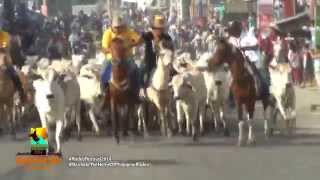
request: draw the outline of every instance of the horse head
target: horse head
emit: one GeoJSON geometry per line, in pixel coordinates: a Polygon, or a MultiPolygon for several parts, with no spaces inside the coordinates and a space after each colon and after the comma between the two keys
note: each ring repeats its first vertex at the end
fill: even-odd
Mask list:
{"type": "Polygon", "coordinates": [[[112,39],[112,41],[110,47],[111,52],[113,61],[122,61],[126,59],[127,47],[126,48],[125,43],[123,39],[119,38],[115,37],[117,38],[112,39]]]}
{"type": "Polygon", "coordinates": [[[226,39],[222,37],[221,37],[217,39],[215,48],[214,49],[213,53],[213,57],[210,63],[212,63],[214,65],[220,65],[224,63],[228,63],[230,59],[230,55],[234,54],[233,51],[233,49],[236,47],[232,47],[232,45],[228,43],[226,39]]]}
{"type": "Polygon", "coordinates": [[[160,47],[158,63],[162,63],[160,64],[164,66],[167,67],[173,63],[174,53],[173,47],[169,44],[169,42],[164,41],[160,41],[159,46],[160,47]]]}
{"type": "Polygon", "coordinates": [[[284,64],[289,63],[286,60],[285,46],[283,42],[279,39],[277,40],[272,42],[273,44],[273,54],[274,56],[270,63],[271,66],[273,67],[277,67],[279,63],[284,64]]]}

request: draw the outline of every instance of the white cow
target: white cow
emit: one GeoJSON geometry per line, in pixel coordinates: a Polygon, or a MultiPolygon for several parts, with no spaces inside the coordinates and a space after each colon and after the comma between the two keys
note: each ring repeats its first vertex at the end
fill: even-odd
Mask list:
{"type": "Polygon", "coordinates": [[[224,66],[215,67],[211,67],[210,72],[208,62],[212,57],[212,53],[206,53],[202,54],[199,60],[195,62],[190,59],[190,55],[187,53],[183,53],[178,57],[174,63],[174,67],[178,73],[182,73],[194,70],[199,70],[203,73],[205,82],[205,87],[207,90],[206,98],[206,102],[209,106],[214,114],[216,131],[219,132],[218,126],[219,121],[221,121],[223,125],[225,135],[229,135],[229,130],[228,132],[227,124],[224,117],[225,107],[225,102],[227,101],[229,93],[229,88],[231,81],[231,75],[229,71],[225,71],[224,66]]]}
{"type": "Polygon", "coordinates": [[[77,135],[79,140],[81,140],[81,115],[80,110],[81,106],[80,95],[80,87],[75,74],[69,71],[70,72],[65,72],[59,75],[59,81],[58,81],[62,88],[65,96],[65,103],[64,124],[64,129],[66,129],[68,125],[68,116],[70,113],[70,118],[72,117],[72,113],[74,113],[75,117],[74,117],[77,127],[77,135]]]}
{"type": "Polygon", "coordinates": [[[57,73],[54,78],[59,84],[63,90],[65,98],[64,97],[65,103],[64,120],[64,124],[63,128],[66,129],[72,119],[68,119],[69,113],[71,118],[74,112],[74,119],[76,123],[77,127],[78,139],[81,140],[81,122],[80,109],[81,105],[80,98],[80,87],[73,69],[71,61],[63,59],[61,60],[53,60],[49,66],[47,59],[42,59],[38,64],[38,68],[37,70],[38,74],[42,76],[42,78],[48,80],[48,76],[51,70],[53,70],[57,73]]]}
{"type": "Polygon", "coordinates": [[[180,74],[174,76],[170,84],[172,86],[174,94],[174,99],[177,100],[176,106],[177,110],[177,116],[179,128],[179,132],[182,133],[182,120],[184,115],[186,119],[186,131],[188,135],[192,134],[193,139],[195,140],[197,135],[197,130],[196,126],[198,117],[197,116],[199,112],[200,118],[199,116],[200,124],[200,132],[203,133],[204,129],[203,124],[205,116],[205,110],[207,89],[206,88],[203,73],[196,71],[191,71],[180,74]],[[190,125],[192,129],[192,132],[190,132],[190,125]]]}
{"type": "Polygon", "coordinates": [[[72,55],[72,65],[76,74],[79,74],[80,72],[81,67],[84,65],[84,56],[82,55],[72,55]]]}
{"type": "Polygon", "coordinates": [[[173,63],[173,66],[175,70],[179,73],[182,73],[192,69],[194,69],[194,63],[192,59],[191,58],[191,54],[186,52],[183,53],[176,57],[173,63]]]}
{"type": "Polygon", "coordinates": [[[222,123],[224,131],[224,135],[229,136],[229,130],[227,126],[227,123],[224,116],[225,109],[225,105],[229,95],[231,80],[231,75],[230,71],[226,71],[226,69],[223,65],[215,67],[211,67],[209,72],[209,62],[212,58],[212,53],[204,53],[196,63],[195,66],[198,69],[202,70],[204,75],[206,88],[207,88],[207,97],[206,102],[209,106],[214,114],[215,130],[217,132],[219,132],[219,121],[222,123]]]}
{"type": "Polygon", "coordinates": [[[63,90],[56,80],[54,80],[56,73],[55,71],[50,69],[48,73],[47,79],[39,79],[33,82],[33,84],[35,91],[35,105],[37,108],[40,116],[42,127],[48,128],[49,142],[51,148],[50,136],[52,133],[49,127],[50,125],[55,124],[56,128],[55,138],[57,147],[56,152],[61,153],[61,135],[64,121],[63,120],[64,117],[65,103],[63,90]]]}
{"type": "Polygon", "coordinates": [[[80,86],[80,90],[81,100],[88,106],[89,110],[89,116],[91,121],[92,121],[95,132],[98,134],[100,133],[100,129],[96,120],[96,117],[94,113],[94,109],[99,108],[98,106],[101,104],[102,96],[103,93],[101,89],[100,82],[100,78],[101,66],[88,64],[82,67],[80,71],[80,75],[77,78],[80,86]]]}

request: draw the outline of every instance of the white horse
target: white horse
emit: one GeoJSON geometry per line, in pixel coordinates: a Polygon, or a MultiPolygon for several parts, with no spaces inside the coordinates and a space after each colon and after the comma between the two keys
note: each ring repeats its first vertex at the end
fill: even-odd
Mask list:
{"type": "MultiPolygon", "coordinates": [[[[168,116],[169,116],[170,106],[172,97],[171,92],[169,85],[170,79],[170,67],[172,64],[174,55],[173,51],[168,49],[164,48],[162,42],[160,42],[160,49],[159,56],[157,60],[157,66],[152,76],[150,85],[146,90],[146,99],[156,106],[160,116],[161,126],[161,135],[170,137],[172,135],[171,128],[171,122],[168,116]]],[[[145,112],[144,113],[145,108],[141,105],[138,110],[139,122],[144,126],[144,130],[146,134],[146,124],[144,116],[145,112]]]]}
{"type": "Polygon", "coordinates": [[[281,63],[276,61],[281,58],[281,51],[283,47],[280,41],[274,42],[274,58],[271,63],[269,69],[271,82],[270,89],[271,94],[274,98],[276,103],[273,107],[271,113],[271,123],[272,121],[271,127],[267,126],[266,131],[272,134],[274,126],[277,111],[278,109],[280,113],[285,122],[287,132],[290,136],[295,127],[296,119],[296,111],[295,107],[296,103],[295,91],[292,84],[291,75],[291,68],[289,63],[281,63]]]}

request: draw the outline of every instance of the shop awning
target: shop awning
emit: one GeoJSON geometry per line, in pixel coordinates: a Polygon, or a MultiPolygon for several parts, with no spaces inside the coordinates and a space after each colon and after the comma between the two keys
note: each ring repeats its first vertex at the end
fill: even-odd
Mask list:
{"type": "Polygon", "coordinates": [[[304,13],[300,13],[295,16],[291,17],[275,22],[274,25],[276,25],[279,29],[281,32],[285,33],[289,33],[297,31],[301,29],[302,29],[303,26],[309,25],[311,20],[309,14],[306,12],[302,12],[304,13]]]}

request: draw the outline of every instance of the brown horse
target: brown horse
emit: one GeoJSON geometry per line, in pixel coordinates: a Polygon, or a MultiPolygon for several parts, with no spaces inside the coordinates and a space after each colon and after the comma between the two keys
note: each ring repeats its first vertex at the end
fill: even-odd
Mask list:
{"type": "Polygon", "coordinates": [[[16,118],[17,126],[19,126],[23,128],[26,127],[26,123],[28,123],[28,120],[36,121],[38,119],[33,115],[31,110],[32,110],[34,103],[34,99],[35,91],[32,84],[33,80],[36,79],[40,78],[39,75],[35,74],[32,70],[31,66],[27,65],[24,65],[21,70],[17,72],[22,85],[22,90],[24,91],[25,97],[24,102],[21,102],[21,100],[17,93],[15,94],[14,101],[14,115],[16,118]]]}
{"type": "MultiPolygon", "coordinates": [[[[248,114],[247,115],[247,121],[249,128],[248,140],[248,144],[255,144],[254,128],[254,124],[253,119],[255,108],[255,103],[259,96],[256,93],[256,89],[254,79],[247,69],[245,65],[245,58],[240,50],[229,43],[224,39],[219,39],[216,44],[216,48],[213,53],[213,57],[210,63],[210,67],[227,63],[229,66],[232,76],[231,90],[234,96],[236,103],[238,115],[239,125],[239,134],[238,145],[242,146],[244,143],[244,128],[245,122],[243,119],[243,110],[242,106],[244,105],[248,114]]],[[[261,96],[262,102],[265,111],[268,105],[268,96],[261,96]]],[[[266,114],[264,111],[264,118],[266,118],[266,114]]]]}
{"type": "Polygon", "coordinates": [[[111,117],[114,136],[118,145],[120,140],[119,136],[120,122],[122,122],[123,128],[123,135],[126,136],[128,135],[128,129],[132,130],[134,125],[134,120],[129,118],[132,118],[134,108],[137,103],[139,98],[138,93],[134,91],[130,84],[129,71],[129,66],[126,58],[125,52],[126,52],[123,40],[116,38],[112,41],[111,48],[111,52],[113,57],[112,62],[112,73],[111,80],[109,83],[109,89],[107,89],[107,95],[105,99],[107,105],[110,100],[111,117]],[[125,114],[127,116],[121,119],[121,111],[124,107],[128,110],[125,114]]]}
{"type": "Polygon", "coordinates": [[[10,125],[10,132],[13,136],[14,139],[15,137],[15,126],[16,128],[15,118],[13,115],[14,100],[13,100],[16,89],[15,88],[14,83],[7,73],[7,64],[8,58],[10,58],[7,53],[1,51],[0,54],[0,120],[9,121],[10,125]]]}

